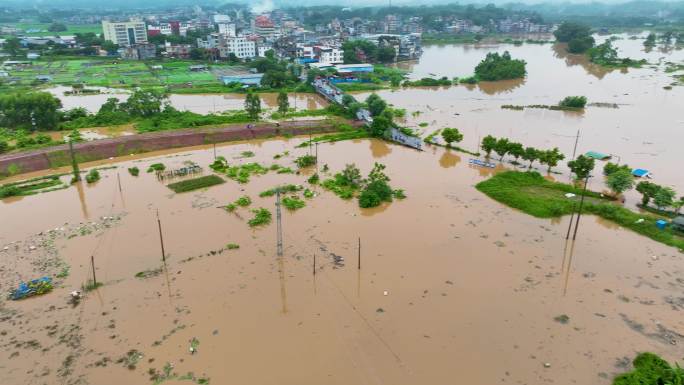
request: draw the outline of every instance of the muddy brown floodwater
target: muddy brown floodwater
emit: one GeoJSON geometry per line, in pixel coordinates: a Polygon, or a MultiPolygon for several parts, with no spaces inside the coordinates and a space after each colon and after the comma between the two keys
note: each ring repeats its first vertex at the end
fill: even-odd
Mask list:
{"type": "MultiPolygon", "coordinates": [[[[626,163],[635,168],[645,168],[653,173],[655,183],[671,186],[684,195],[684,181],[675,165],[681,163],[681,145],[684,141],[684,117],[680,111],[684,102],[684,85],[674,86],[669,90],[662,88],[676,81],[672,73],[665,73],[666,61],[684,64],[684,49],[680,46],[645,50],[642,39],[630,39],[630,35],[622,34],[613,43],[620,56],[646,60],[650,63],[639,69],[608,69],[589,63],[584,56],[568,54],[563,45],[541,44],[526,44],[519,46],[507,44],[459,45],[427,46],[420,61],[399,64],[414,79],[429,76],[463,77],[471,75],[475,66],[490,52],[510,51],[512,57],[527,61],[527,78],[519,80],[486,82],[471,86],[415,88],[379,91],[379,95],[395,106],[407,109],[407,125],[427,134],[444,127],[457,127],[465,137],[460,147],[476,150],[480,139],[487,135],[510,138],[526,145],[541,148],[558,147],[569,158],[572,154],[578,129],[580,136],[577,154],[592,150],[613,155],[613,162],[626,163]],[[502,105],[555,104],[568,95],[585,95],[590,103],[616,103],[617,108],[588,106],[583,113],[534,109],[521,111],[501,109],[502,105]],[[419,127],[419,123],[428,123],[426,128],[419,127]]],[[[629,206],[634,206],[639,200],[639,195],[632,191],[627,196],[629,206]]],[[[365,92],[355,95],[364,100],[370,93],[365,92]]],[[[568,172],[564,161],[558,171],[568,172]]],[[[600,181],[592,187],[602,189],[600,181]]],[[[599,43],[607,37],[596,36],[599,43]]],[[[598,161],[598,168],[602,168],[604,163],[598,161]]]]}
{"type": "MultiPolygon", "coordinates": [[[[653,351],[672,361],[684,355],[684,285],[681,252],[592,217],[584,217],[576,244],[565,244],[564,235],[568,219],[540,220],[509,209],[478,192],[473,186],[489,174],[468,164],[465,155],[434,147],[420,152],[372,139],[319,145],[319,160],[334,172],[354,161],[365,175],[376,161],[385,164],[394,188],[404,188],[408,197],[376,209],[360,210],[356,201],[344,201],[321,188],[301,211],[283,211],[284,257],[276,257],[276,224],[250,230],[246,222],[252,215],[244,207],[231,214],[218,207],[247,194],[255,206],[274,210],[274,198],[260,198],[258,193],[282,183],[304,183],[313,170],[305,170],[302,175],[269,173],[241,186],[233,181],[201,191],[175,194],[145,170],[150,163],[163,162],[172,170],[191,160],[205,167],[213,160],[213,149],[200,147],[111,160],[98,183],[0,202],[0,236],[1,282],[3,293],[20,280],[61,272],[66,262],[71,268],[52,293],[19,302],[3,301],[0,306],[0,373],[4,384],[151,384],[149,370],[161,370],[168,361],[179,375],[210,378],[212,384],[434,384],[455,382],[473,384],[515,383],[606,384],[637,351],[653,351]],[[74,307],[67,304],[68,293],[91,277],[90,256],[95,260],[97,280],[106,283],[74,307]],[[159,210],[167,258],[165,269],[162,264],[156,215],[159,210]],[[362,269],[357,270],[357,241],[361,238],[362,269]],[[144,171],[137,177],[130,176],[126,169],[135,165],[144,171]],[[148,278],[135,278],[136,272],[160,270],[148,278]],[[199,340],[195,355],[189,352],[192,338],[199,340]],[[239,244],[239,249],[223,250],[229,242],[239,244]],[[553,319],[563,314],[570,318],[565,324],[553,319]],[[319,269],[312,275],[314,253],[319,269]]],[[[293,160],[308,150],[294,148],[303,138],[222,145],[216,149],[232,163],[260,162],[294,167],[293,160]],[[244,150],[256,152],[255,158],[237,159],[244,150]],[[274,161],[273,156],[285,151],[291,155],[274,161]]]]}

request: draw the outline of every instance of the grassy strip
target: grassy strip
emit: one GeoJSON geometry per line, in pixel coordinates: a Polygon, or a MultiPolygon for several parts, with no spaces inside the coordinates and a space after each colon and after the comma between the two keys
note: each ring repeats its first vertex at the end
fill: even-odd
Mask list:
{"type": "Polygon", "coordinates": [[[11,183],[0,186],[0,198],[4,198],[14,196],[23,196],[36,194],[42,190],[48,189],[62,184],[58,176],[49,176],[43,177],[26,181],[11,183]]]}
{"type": "MultiPolygon", "coordinates": [[[[548,181],[536,172],[527,172],[507,171],[496,175],[476,185],[477,189],[497,201],[539,218],[547,218],[558,217],[572,213],[577,199],[568,199],[563,194],[570,193],[578,195],[582,193],[581,189],[566,184],[548,181]]],[[[660,217],[649,214],[637,213],[612,203],[607,198],[602,198],[599,193],[588,191],[583,210],[585,213],[594,214],[661,243],[684,250],[684,237],[673,231],[671,227],[661,230],[657,228],[655,223],[660,217]]]]}
{"type": "Polygon", "coordinates": [[[304,148],[308,146],[310,142],[313,143],[317,143],[335,142],[347,140],[361,139],[370,138],[372,137],[368,131],[364,129],[353,129],[336,133],[323,135],[312,138],[311,141],[305,141],[295,147],[298,148],[304,148]]]}
{"type": "Polygon", "coordinates": [[[167,185],[167,187],[177,193],[187,192],[220,184],[226,182],[221,178],[215,175],[209,175],[197,178],[185,180],[167,185]]]}

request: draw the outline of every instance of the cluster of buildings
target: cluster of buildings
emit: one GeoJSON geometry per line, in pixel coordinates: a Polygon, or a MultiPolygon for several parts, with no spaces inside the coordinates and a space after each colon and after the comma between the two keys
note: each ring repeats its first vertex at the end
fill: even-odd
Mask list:
{"type": "MultiPolygon", "coordinates": [[[[167,57],[190,58],[196,48],[201,50],[203,57],[215,60],[247,60],[265,56],[271,50],[277,57],[297,60],[301,64],[318,63],[334,65],[344,63],[343,42],[349,39],[365,39],[381,47],[389,46],[394,48],[397,60],[406,60],[418,58],[422,52],[420,42],[420,28],[409,28],[412,33],[403,33],[410,24],[401,23],[399,19],[391,15],[385,18],[382,28],[354,28],[336,19],[330,24],[332,29],[319,32],[307,30],[299,22],[280,10],[247,18],[240,10],[230,15],[216,13],[209,18],[199,18],[182,21],[168,20],[156,17],[151,19],[132,19],[124,21],[102,20],[103,39],[119,46],[119,53],[124,59],[143,60],[161,55],[167,57]],[[174,39],[170,36],[184,37],[184,39],[174,39]]],[[[355,21],[351,25],[366,26],[355,21]]]]}

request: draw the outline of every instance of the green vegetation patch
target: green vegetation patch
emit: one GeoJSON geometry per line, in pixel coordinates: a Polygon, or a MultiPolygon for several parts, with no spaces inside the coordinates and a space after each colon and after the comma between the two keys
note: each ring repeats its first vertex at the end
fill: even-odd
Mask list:
{"type": "Polygon", "coordinates": [[[5,184],[0,186],[0,198],[4,198],[14,196],[25,196],[47,191],[52,191],[59,188],[63,185],[59,178],[60,175],[52,175],[50,176],[40,177],[18,182],[5,184]]]}
{"type": "Polygon", "coordinates": [[[282,204],[289,210],[294,211],[302,208],[306,206],[306,203],[298,197],[296,196],[292,196],[290,197],[286,197],[282,199],[282,204]]]}
{"type": "Polygon", "coordinates": [[[231,179],[236,181],[241,184],[248,183],[252,175],[262,175],[268,173],[269,169],[259,164],[254,162],[236,166],[228,166],[226,170],[226,175],[231,179]]]}
{"type": "Polygon", "coordinates": [[[259,194],[260,197],[270,197],[275,195],[278,190],[279,190],[281,194],[292,193],[300,191],[304,188],[302,187],[304,186],[291,184],[286,184],[288,185],[278,186],[264,191],[259,194]]]}
{"type": "Polygon", "coordinates": [[[678,365],[671,366],[669,363],[653,353],[645,352],[638,355],[633,361],[634,370],[617,376],[613,381],[613,385],[657,385],[662,384],[667,385],[684,384],[684,370],[678,365]]]}
{"type": "MultiPolygon", "coordinates": [[[[573,186],[544,179],[538,172],[528,172],[506,171],[498,174],[476,185],[477,189],[497,201],[539,218],[551,218],[571,214],[579,197],[569,199],[565,197],[566,192],[581,195],[582,190],[573,186]]],[[[661,230],[656,227],[656,222],[660,217],[649,214],[637,213],[613,203],[596,192],[587,191],[583,211],[589,214],[594,214],[654,240],[684,250],[684,237],[673,230],[671,226],[661,230]]]]}
{"type": "Polygon", "coordinates": [[[181,193],[191,191],[216,185],[226,182],[221,178],[215,175],[209,175],[191,179],[185,180],[167,185],[167,187],[177,193],[181,193]]]}
{"type": "Polygon", "coordinates": [[[250,227],[256,227],[269,224],[272,220],[272,216],[271,212],[267,209],[263,208],[259,208],[257,209],[253,209],[252,212],[255,216],[247,222],[250,227]]]}

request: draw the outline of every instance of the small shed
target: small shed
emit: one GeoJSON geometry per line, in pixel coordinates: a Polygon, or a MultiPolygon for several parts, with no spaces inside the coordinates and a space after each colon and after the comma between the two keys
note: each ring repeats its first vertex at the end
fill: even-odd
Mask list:
{"type": "Polygon", "coordinates": [[[632,175],[636,177],[649,177],[650,173],[648,170],[644,169],[633,169],[632,171],[632,175]]]}
{"type": "Polygon", "coordinates": [[[684,232],[684,215],[679,215],[672,221],[672,225],[674,229],[684,232]]]}
{"type": "Polygon", "coordinates": [[[191,72],[198,72],[207,71],[208,69],[209,68],[205,65],[192,65],[188,67],[191,72]]]}

